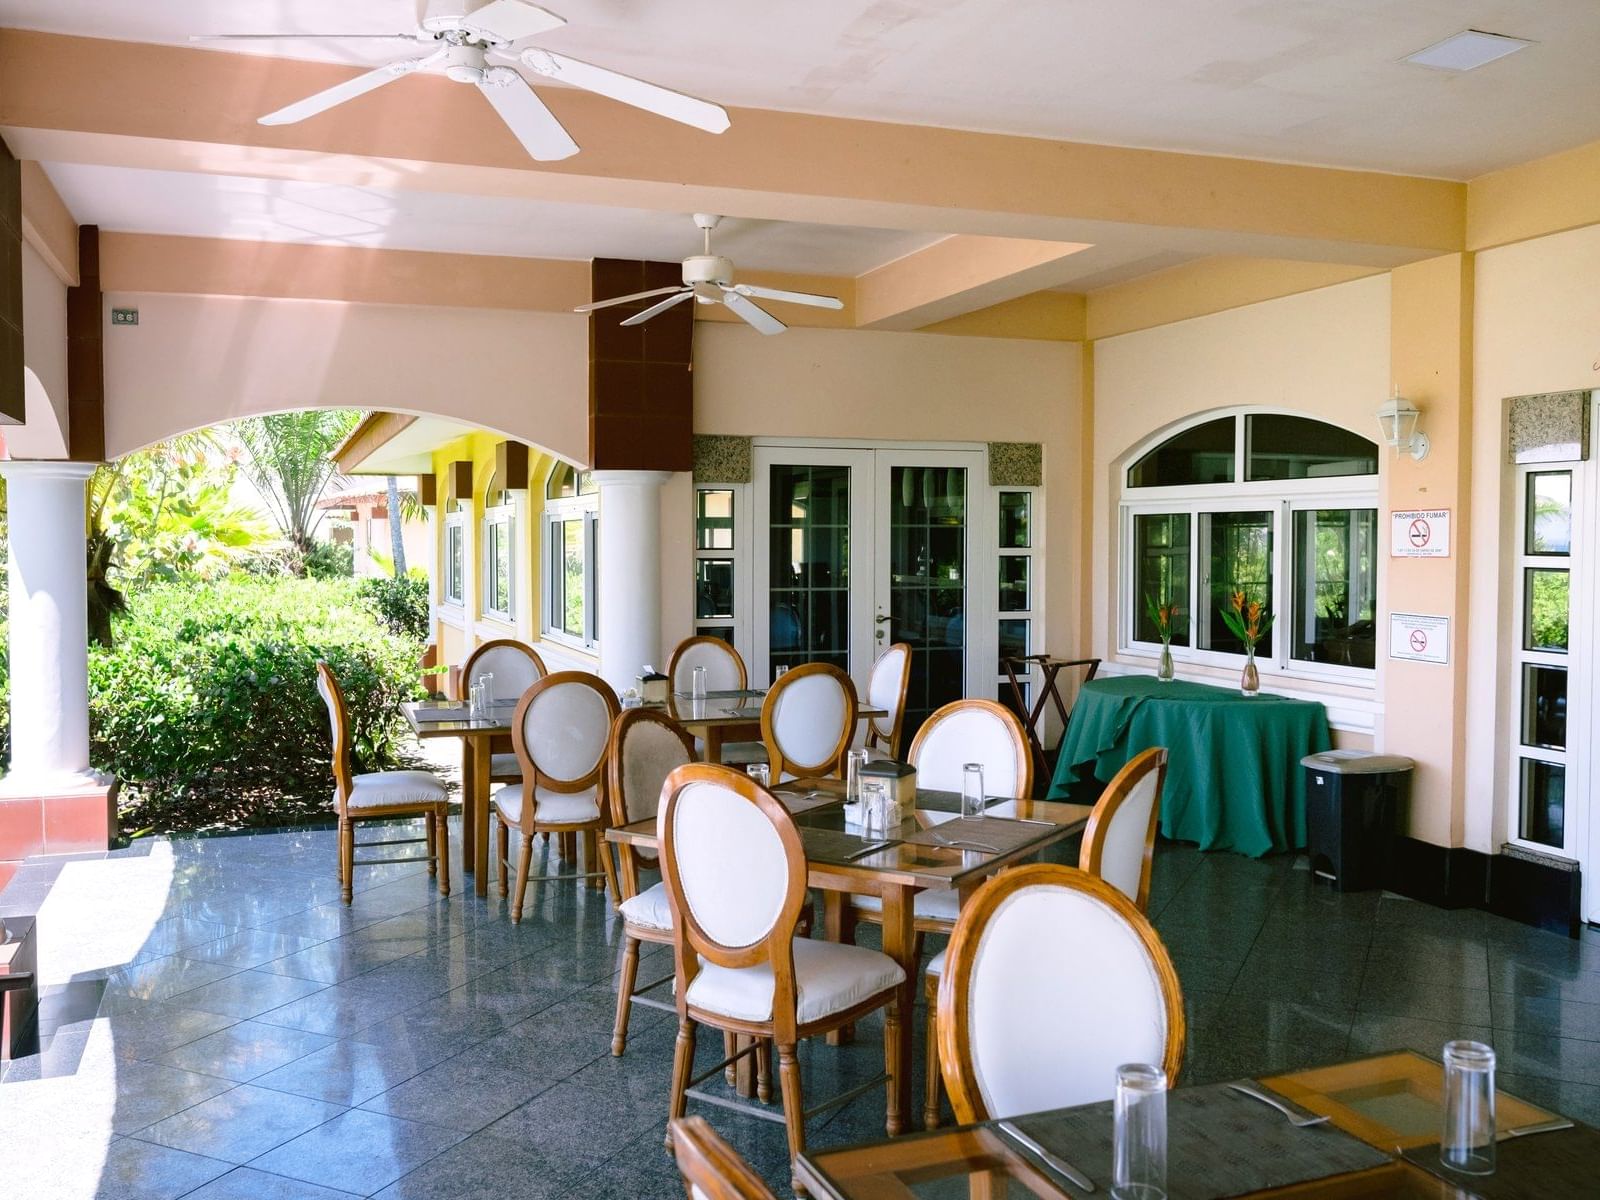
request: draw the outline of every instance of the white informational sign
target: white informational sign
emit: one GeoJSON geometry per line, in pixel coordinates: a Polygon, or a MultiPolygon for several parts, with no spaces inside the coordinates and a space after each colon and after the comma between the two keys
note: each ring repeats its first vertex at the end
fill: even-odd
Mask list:
{"type": "Polygon", "coordinates": [[[1419,557],[1423,558],[1448,557],[1450,552],[1450,510],[1392,511],[1391,557],[1419,557]]]}
{"type": "Polygon", "coordinates": [[[1447,664],[1449,660],[1449,618],[1444,616],[1402,613],[1391,613],[1389,655],[1391,659],[1447,664]]]}

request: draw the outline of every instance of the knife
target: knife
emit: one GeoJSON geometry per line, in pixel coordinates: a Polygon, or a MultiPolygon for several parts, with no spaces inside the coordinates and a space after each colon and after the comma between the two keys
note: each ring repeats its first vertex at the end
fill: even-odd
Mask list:
{"type": "Polygon", "coordinates": [[[1022,1148],[1037,1157],[1050,1168],[1082,1192],[1092,1193],[1096,1190],[1093,1182],[1065,1160],[1048,1150],[1008,1120],[1001,1120],[995,1123],[996,1130],[1022,1148]]]}
{"type": "Polygon", "coordinates": [[[1527,1125],[1506,1130],[1504,1136],[1508,1138],[1519,1137],[1574,1128],[1575,1122],[1562,1118],[1557,1118],[1549,1121],[1527,1125]]]}
{"type": "Polygon", "coordinates": [[[879,841],[871,844],[846,856],[845,861],[854,861],[895,845],[894,841],[879,841]]]}

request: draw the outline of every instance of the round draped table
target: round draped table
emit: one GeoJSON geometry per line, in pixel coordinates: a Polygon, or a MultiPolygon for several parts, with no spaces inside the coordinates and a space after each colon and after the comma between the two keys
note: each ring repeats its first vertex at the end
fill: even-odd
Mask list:
{"type": "Polygon", "coordinates": [[[1301,848],[1306,842],[1305,783],[1300,758],[1331,747],[1324,705],[1265,694],[1247,698],[1235,690],[1181,681],[1161,682],[1150,676],[1098,678],[1082,685],[1061,748],[1049,799],[1066,798],[1080,769],[1091,768],[1094,778],[1105,783],[1138,752],[1159,745],[1170,752],[1161,810],[1160,831],[1168,838],[1198,843],[1201,849],[1228,849],[1255,857],[1301,848]]]}

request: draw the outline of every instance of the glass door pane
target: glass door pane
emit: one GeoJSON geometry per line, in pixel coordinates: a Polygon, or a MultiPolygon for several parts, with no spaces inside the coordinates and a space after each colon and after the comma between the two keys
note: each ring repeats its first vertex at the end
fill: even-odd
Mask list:
{"type": "Polygon", "coordinates": [[[905,642],[913,648],[903,737],[905,746],[932,710],[965,695],[968,562],[966,557],[968,471],[961,467],[895,465],[888,472],[888,642],[905,642]]]}
{"type": "Polygon", "coordinates": [[[769,472],[768,677],[775,668],[823,661],[849,671],[850,468],[846,466],[773,465],[769,472]]]}

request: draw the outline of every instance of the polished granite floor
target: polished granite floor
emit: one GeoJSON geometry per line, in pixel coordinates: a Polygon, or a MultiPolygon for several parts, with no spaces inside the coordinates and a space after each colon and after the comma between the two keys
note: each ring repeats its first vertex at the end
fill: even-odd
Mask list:
{"type": "MultiPolygon", "coordinates": [[[[0,901],[16,905],[43,897],[41,973],[47,984],[43,1054],[9,1065],[0,1084],[0,1121],[9,1160],[0,1193],[39,1200],[109,1197],[280,1200],[332,1200],[351,1195],[403,1198],[682,1197],[661,1141],[673,1031],[668,1014],[638,1008],[626,1056],[608,1053],[619,929],[602,894],[563,882],[534,890],[523,925],[512,928],[498,899],[438,898],[416,864],[363,869],[353,907],[339,904],[331,832],[306,833],[146,842],[105,859],[69,863],[50,883],[30,869],[0,901]]],[[[1446,912],[1378,892],[1341,896],[1316,883],[1292,856],[1260,862],[1166,845],[1157,852],[1151,910],[1180,970],[1191,1029],[1184,1082],[1233,1078],[1403,1046],[1433,1053],[1452,1036],[1493,1042],[1507,1090],[1600,1124],[1600,935],[1574,942],[1475,912],[1446,912]]],[[[880,1065],[882,1024],[871,1020],[850,1047],[803,1049],[809,1102],[872,1076],[880,1065]]],[[[781,1127],[713,1108],[699,1108],[778,1187],[789,1177],[781,1127]]],[[[812,1124],[813,1146],[879,1137],[883,1098],[877,1089],[812,1124]]],[[[641,979],[670,964],[658,947],[648,951],[641,979]]],[[[1067,995],[1039,1020],[1071,1020],[1067,995]]]]}

